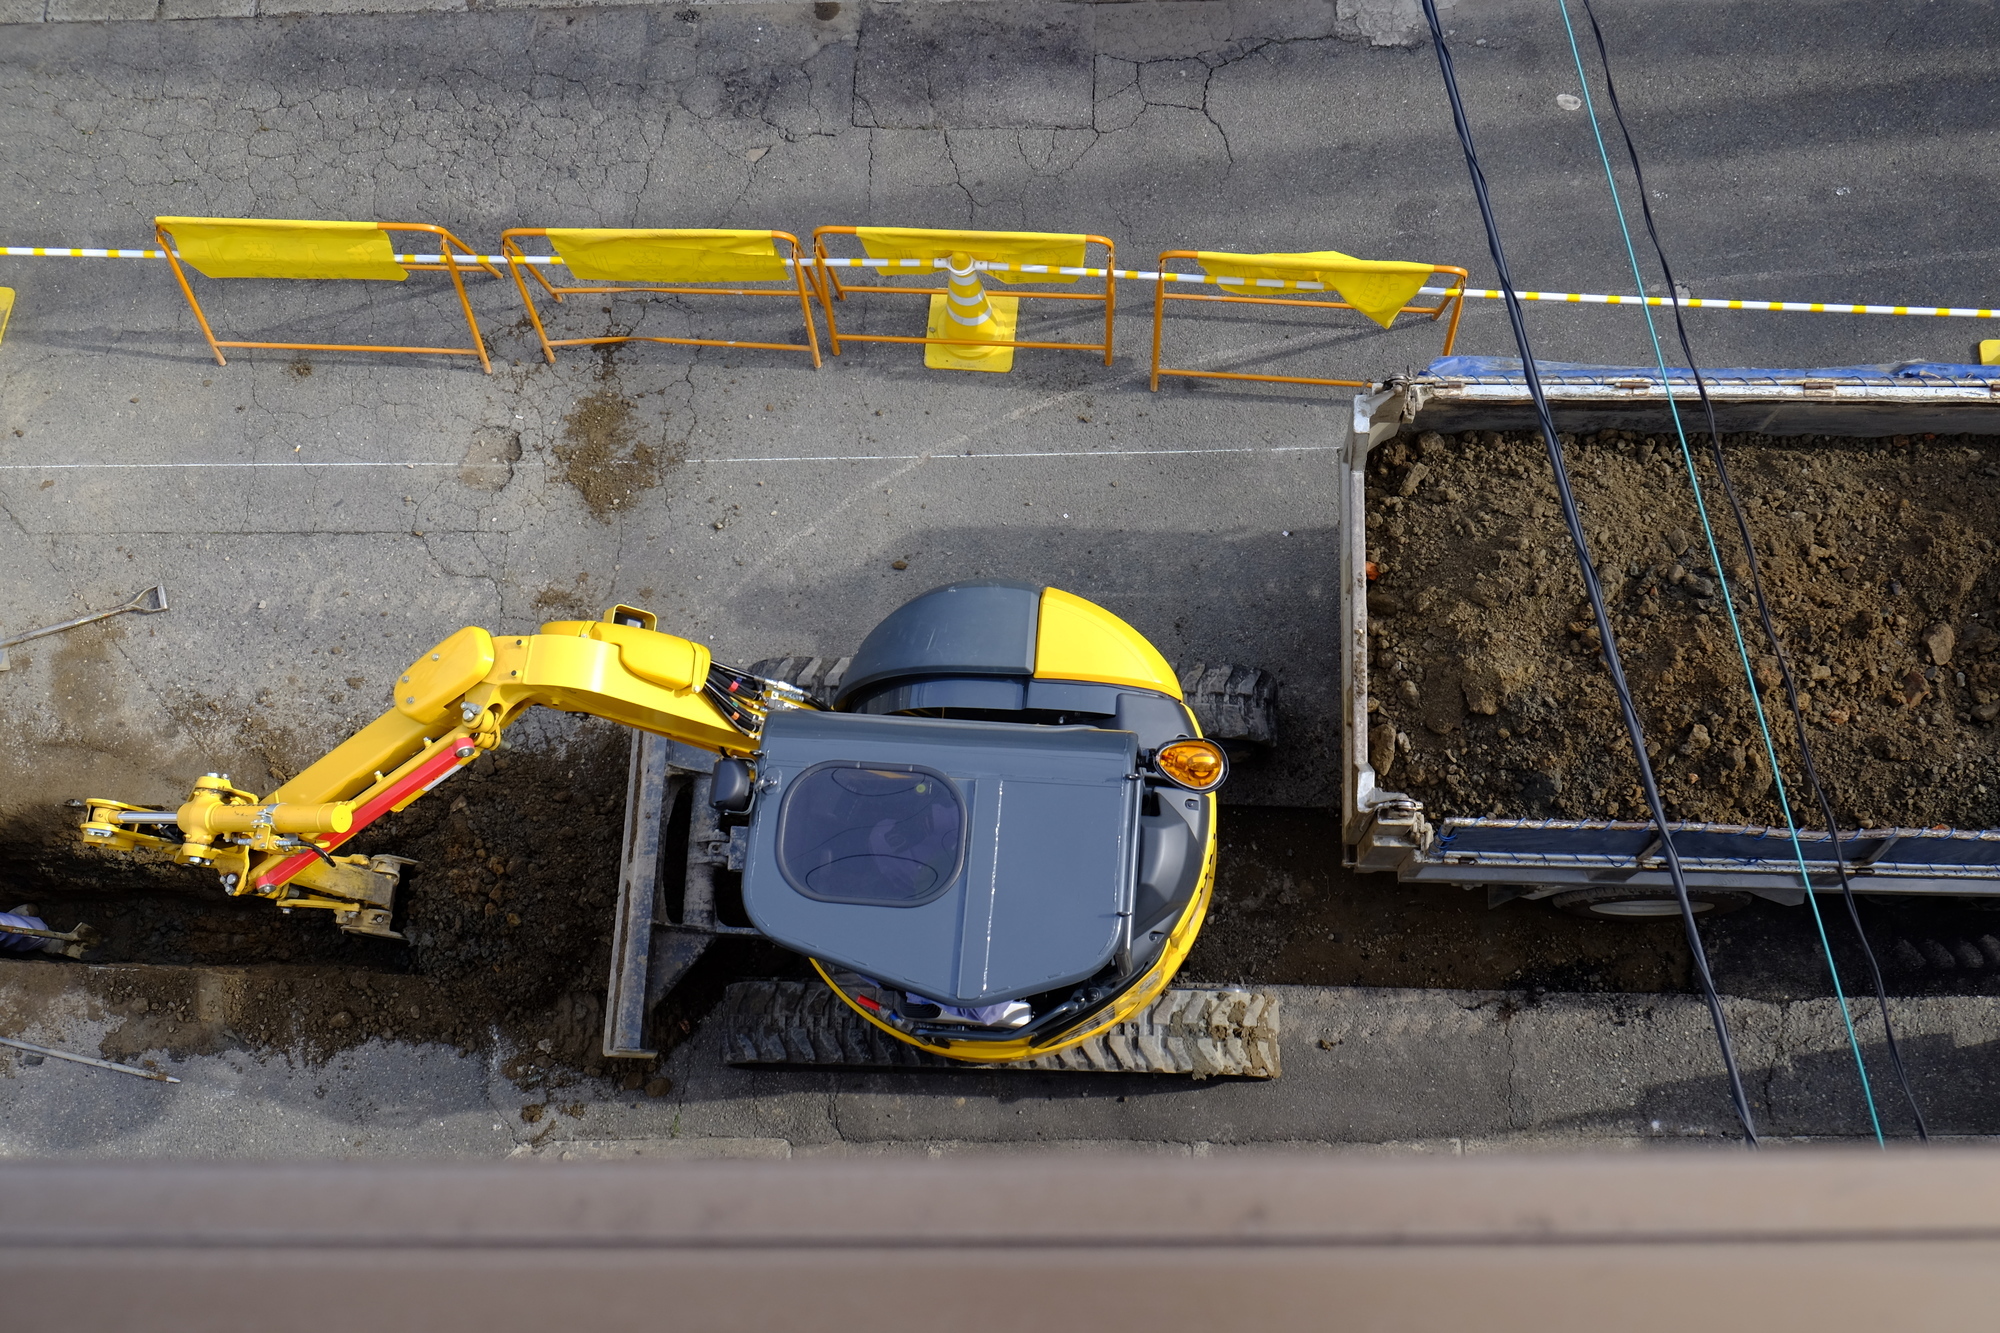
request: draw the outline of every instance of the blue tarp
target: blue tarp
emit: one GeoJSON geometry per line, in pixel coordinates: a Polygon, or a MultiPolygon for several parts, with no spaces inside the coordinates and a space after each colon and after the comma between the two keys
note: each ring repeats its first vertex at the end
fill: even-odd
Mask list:
{"type": "Polygon", "coordinates": [[[1969,380],[1983,382],[2000,381],[2000,365],[1968,365],[1922,362],[1904,362],[1895,367],[1898,378],[1925,380],[1969,380]]]}
{"type": "MultiPolygon", "coordinates": [[[[2000,366],[1970,365],[1911,361],[1892,364],[1799,369],[1743,368],[1702,368],[1702,380],[1711,386],[1784,383],[1812,379],[1883,385],[1986,383],[2000,382],[2000,366]]],[[[1502,384],[1523,384],[1522,362],[1516,357],[1451,356],[1432,361],[1425,373],[1430,377],[1502,384]]],[[[1545,384],[1595,384],[1621,380],[1662,380],[1658,366],[1628,367],[1537,361],[1538,374],[1545,384]]],[[[1668,380],[1678,384],[1693,384],[1693,373],[1684,367],[1669,367],[1668,380]]]]}

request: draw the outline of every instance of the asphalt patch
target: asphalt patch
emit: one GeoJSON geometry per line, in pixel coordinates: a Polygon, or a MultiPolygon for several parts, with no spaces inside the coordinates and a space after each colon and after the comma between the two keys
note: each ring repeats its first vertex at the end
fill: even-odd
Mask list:
{"type": "Polygon", "coordinates": [[[658,486],[664,466],[677,459],[639,439],[634,403],[607,386],[581,397],[565,420],[563,441],[553,448],[566,482],[576,490],[593,516],[605,522],[622,508],[629,508],[636,493],[658,486]]]}

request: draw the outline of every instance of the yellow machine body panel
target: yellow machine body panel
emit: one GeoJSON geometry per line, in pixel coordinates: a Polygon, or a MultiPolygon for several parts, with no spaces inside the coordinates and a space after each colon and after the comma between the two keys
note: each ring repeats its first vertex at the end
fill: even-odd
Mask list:
{"type": "Polygon", "coordinates": [[[315,803],[348,799],[371,784],[376,773],[396,770],[422,746],[428,725],[393,709],[367,725],[273,792],[270,799],[290,802],[315,803]]]}
{"type": "Polygon", "coordinates": [[[617,646],[622,666],[634,675],[668,690],[683,692],[697,687],[706,679],[710,662],[709,650],[689,640],[639,627],[600,622],[592,627],[591,637],[617,646]]]}
{"type": "Polygon", "coordinates": [[[444,640],[431,652],[410,666],[396,684],[395,708],[418,723],[434,723],[443,719],[450,705],[474,685],[486,678],[494,666],[495,652],[492,636],[480,627],[465,627],[444,640]]]}
{"type": "Polygon", "coordinates": [[[1158,691],[1177,699],[1183,698],[1179,683],[1169,663],[1144,636],[1109,611],[1075,595],[1052,587],[1042,591],[1034,666],[1035,678],[1119,685],[1158,691]]]}
{"type": "Polygon", "coordinates": [[[730,723],[699,690],[708,668],[708,650],[657,632],[593,622],[555,622],[520,642],[519,654],[509,654],[503,640],[501,659],[485,687],[495,703],[507,704],[518,698],[562,711],[583,712],[721,753],[748,754],[756,748],[755,740],[730,723]],[[703,677],[677,688],[659,682],[674,679],[670,661],[687,657],[675,644],[696,649],[703,677]],[[591,637],[561,633],[564,626],[582,624],[591,637]],[[673,643],[656,647],[627,637],[643,635],[673,643]],[[625,642],[612,641],[611,634],[626,638],[625,642]],[[634,670],[634,660],[647,670],[634,670]]]}

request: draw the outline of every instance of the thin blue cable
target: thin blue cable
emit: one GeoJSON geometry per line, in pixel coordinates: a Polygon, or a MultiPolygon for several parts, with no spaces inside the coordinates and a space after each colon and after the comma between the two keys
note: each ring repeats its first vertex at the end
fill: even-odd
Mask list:
{"type": "MultiPolygon", "coordinates": [[[[1650,308],[1641,301],[1639,307],[1646,321],[1667,402],[1694,497],[1709,557],[1718,581],[1801,878],[1840,1008],[1878,1147],[1886,1144],[1865,1062],[1805,860],[1799,834],[1734,603],[1734,595],[1721,560],[1697,472],[1681,420],[1659,335],[1650,308]]],[[[1607,149],[1605,145],[1566,0],[1558,0],[1580,85],[1638,293],[1643,297],[1644,280],[1607,149]]],[[[1755,559],[1755,552],[1746,552],[1746,558],[1755,559]]]]}

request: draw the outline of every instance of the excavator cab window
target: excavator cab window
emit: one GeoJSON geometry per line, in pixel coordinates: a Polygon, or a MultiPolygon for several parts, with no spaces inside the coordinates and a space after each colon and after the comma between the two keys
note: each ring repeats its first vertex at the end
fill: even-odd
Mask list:
{"type": "Polygon", "coordinates": [[[821,901],[891,906],[917,906],[935,899],[957,878],[963,858],[965,821],[960,797],[950,779],[929,768],[833,762],[816,765],[792,781],[780,812],[777,845],[780,872],[797,891],[821,901]]]}

